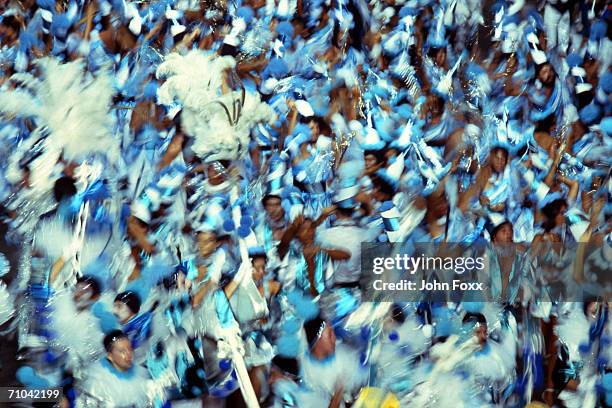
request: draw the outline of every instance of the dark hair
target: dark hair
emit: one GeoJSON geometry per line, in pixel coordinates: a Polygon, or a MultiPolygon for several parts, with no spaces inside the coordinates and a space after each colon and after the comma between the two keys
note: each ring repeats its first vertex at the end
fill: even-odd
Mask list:
{"type": "Polygon", "coordinates": [[[297,360],[294,358],[288,358],[280,356],[277,356],[272,359],[272,364],[285,373],[291,374],[296,377],[299,375],[299,369],[297,360]]]}
{"type": "Polygon", "coordinates": [[[111,352],[112,348],[112,345],[117,341],[121,339],[129,339],[128,335],[121,330],[113,330],[106,335],[103,340],[104,347],[107,352],[111,352]]]}
{"type": "Polygon", "coordinates": [[[491,149],[491,156],[493,156],[497,151],[501,151],[504,153],[506,162],[508,161],[509,155],[509,151],[505,148],[501,146],[496,146],[491,149]]]}
{"type": "Polygon", "coordinates": [[[337,48],[341,48],[341,44],[339,43],[337,38],[341,31],[340,23],[334,22],[332,36],[331,41],[333,46],[337,48]]]}
{"type": "Polygon", "coordinates": [[[589,297],[583,301],[583,312],[585,315],[586,317],[589,305],[595,303],[599,303],[599,301],[597,298],[593,297],[589,297]]]}
{"type": "Polygon", "coordinates": [[[339,215],[346,217],[352,217],[354,214],[354,208],[347,208],[337,207],[337,209],[336,210],[339,215]]]}
{"type": "Polygon", "coordinates": [[[16,17],[11,15],[12,16],[7,16],[3,18],[0,22],[0,25],[10,28],[16,32],[18,34],[21,30],[21,25],[19,22],[16,17]]]}
{"type": "Polygon", "coordinates": [[[254,261],[257,259],[264,259],[267,263],[268,258],[266,253],[264,252],[256,252],[252,254],[249,254],[252,261],[254,261]]]}
{"type": "Polygon", "coordinates": [[[76,195],[77,191],[75,181],[72,177],[67,176],[63,176],[55,181],[53,189],[54,198],[58,202],[76,195]]]}
{"type": "Polygon", "coordinates": [[[430,46],[427,52],[428,57],[432,59],[434,59],[439,51],[442,50],[445,52],[447,52],[446,46],[430,46]]]}
{"type": "Polygon", "coordinates": [[[169,289],[174,287],[177,286],[180,274],[186,275],[186,271],[182,269],[179,269],[170,275],[165,277],[161,279],[161,284],[165,289],[169,289]]]}
{"type": "Polygon", "coordinates": [[[513,224],[509,221],[505,221],[493,228],[490,235],[491,235],[491,239],[494,239],[496,235],[504,226],[508,225],[512,228],[513,228],[513,224]]]}
{"type": "Polygon", "coordinates": [[[311,349],[318,338],[319,333],[326,321],[319,315],[319,316],[305,322],[304,325],[304,329],[306,334],[306,338],[310,349],[311,349]]]}
{"type": "Polygon", "coordinates": [[[312,120],[316,123],[319,129],[319,134],[330,136],[332,135],[332,130],[330,126],[327,121],[323,118],[319,116],[314,116],[312,120]]]}
{"type": "Polygon", "coordinates": [[[486,326],[487,322],[486,319],[484,315],[480,313],[475,313],[467,312],[462,321],[464,324],[467,323],[474,323],[485,324],[486,326]]]}
{"type": "Polygon", "coordinates": [[[542,208],[542,213],[546,218],[542,225],[545,231],[550,231],[556,226],[555,222],[555,218],[561,213],[563,208],[567,207],[567,203],[565,199],[559,198],[549,203],[542,208]]]}
{"type": "Polygon", "coordinates": [[[371,179],[374,186],[376,188],[382,193],[392,198],[395,194],[395,189],[393,185],[381,177],[377,176],[372,176],[371,179]]]}
{"type": "Polygon", "coordinates": [[[126,291],[121,293],[116,296],[114,301],[116,302],[118,301],[125,304],[135,315],[140,311],[141,303],[139,296],[135,292],[131,291],[126,291]]]}
{"type": "Polygon", "coordinates": [[[220,55],[223,56],[230,56],[234,57],[238,55],[238,50],[235,46],[225,43],[223,43],[220,50],[220,55]]]}
{"type": "Polygon", "coordinates": [[[77,279],[77,284],[80,283],[84,283],[84,284],[89,286],[92,292],[94,297],[98,297],[101,293],[101,286],[97,279],[93,277],[89,276],[82,276],[77,279]]]}
{"type": "Polygon", "coordinates": [[[445,105],[446,101],[441,97],[437,95],[433,95],[433,101],[432,107],[435,111],[439,112],[443,112],[444,110],[445,105]]]}
{"type": "Polygon", "coordinates": [[[364,153],[364,159],[365,157],[366,156],[371,155],[375,157],[378,163],[381,163],[385,161],[385,157],[384,152],[383,150],[365,150],[364,153]]]}
{"type": "Polygon", "coordinates": [[[394,304],[392,307],[392,319],[397,323],[402,324],[406,321],[406,316],[404,311],[402,307],[398,304],[394,304]]]}
{"type": "Polygon", "coordinates": [[[535,66],[535,79],[537,79],[542,69],[547,66],[550,67],[550,68],[553,73],[555,77],[558,77],[556,70],[555,70],[553,65],[549,62],[547,61],[535,66]]]}
{"type": "Polygon", "coordinates": [[[274,194],[266,194],[262,199],[262,204],[265,206],[270,199],[278,199],[282,202],[282,198],[278,195],[274,194]]]}

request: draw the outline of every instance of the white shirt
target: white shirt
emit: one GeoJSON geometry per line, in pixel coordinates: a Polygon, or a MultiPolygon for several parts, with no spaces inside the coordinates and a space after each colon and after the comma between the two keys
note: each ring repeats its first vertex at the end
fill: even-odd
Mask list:
{"type": "Polygon", "coordinates": [[[370,242],[375,238],[376,234],[370,229],[360,227],[352,220],[339,220],[335,222],[333,227],[317,231],[316,241],[323,249],[332,249],[343,250],[349,252],[351,256],[347,261],[334,261],[334,283],[347,283],[359,281],[361,274],[361,242],[370,242]]]}

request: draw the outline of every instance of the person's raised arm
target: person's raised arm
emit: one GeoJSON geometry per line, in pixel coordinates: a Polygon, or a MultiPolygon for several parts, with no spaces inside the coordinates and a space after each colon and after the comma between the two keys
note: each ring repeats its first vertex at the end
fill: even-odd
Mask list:
{"type": "Polygon", "coordinates": [[[336,211],[336,207],[337,206],[333,205],[329,207],[324,208],[320,216],[314,221],[313,226],[315,228],[322,224],[330,215],[336,211]]]}
{"type": "MultiPolygon", "coordinates": [[[[489,166],[484,166],[479,169],[477,173],[475,182],[469,186],[467,190],[463,193],[459,193],[459,200],[458,207],[462,212],[466,212],[473,197],[480,196],[481,192],[485,188],[487,181],[491,175],[491,171],[489,166]]],[[[481,204],[488,205],[488,203],[481,199],[481,204]]]]}
{"type": "Polygon", "coordinates": [[[563,153],[566,147],[566,143],[562,143],[559,147],[555,154],[554,160],[543,182],[548,186],[552,188],[554,183],[557,172],[558,167],[561,161],[563,153]]]}
{"type": "Polygon", "coordinates": [[[56,260],[51,269],[50,277],[49,278],[49,282],[50,284],[54,283],[58,276],[61,271],[65,265],[65,261],[63,256],[62,256],[56,260]]]}
{"type": "Polygon", "coordinates": [[[158,170],[161,170],[168,166],[179,154],[181,152],[185,137],[181,132],[177,132],[173,137],[164,154],[158,165],[158,170]]]}
{"type": "Polygon", "coordinates": [[[279,243],[277,252],[278,252],[279,259],[283,259],[286,255],[289,249],[290,244],[296,235],[298,230],[301,225],[303,220],[303,216],[298,216],[288,227],[284,232],[279,243]]]}
{"type": "Polygon", "coordinates": [[[579,191],[579,185],[578,181],[568,178],[561,174],[557,174],[557,177],[560,182],[566,185],[569,189],[568,196],[567,200],[569,205],[575,204],[579,191]]]}
{"type": "Polygon", "coordinates": [[[249,60],[243,61],[238,63],[236,69],[239,74],[245,74],[249,72],[254,70],[258,72],[262,70],[266,66],[268,62],[264,57],[258,57],[260,58],[249,60]]]}

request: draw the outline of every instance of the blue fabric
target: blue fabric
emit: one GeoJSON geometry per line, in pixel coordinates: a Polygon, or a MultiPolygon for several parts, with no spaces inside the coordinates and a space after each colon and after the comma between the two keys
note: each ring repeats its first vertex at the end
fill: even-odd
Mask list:
{"type": "Polygon", "coordinates": [[[611,135],[612,135],[612,117],[606,117],[601,121],[600,126],[603,132],[605,132],[608,136],[611,135]]]}
{"type": "Polygon", "coordinates": [[[570,53],[567,57],[566,61],[570,68],[582,65],[583,61],[583,58],[577,53],[570,53]]]}
{"type": "Polygon", "coordinates": [[[287,63],[283,60],[279,58],[272,58],[263,73],[278,79],[280,79],[284,77],[289,73],[287,63]]]}
{"type": "Polygon", "coordinates": [[[592,102],[580,110],[579,115],[581,121],[586,125],[590,125],[596,122],[600,118],[601,114],[601,109],[598,104],[592,102]]]}
{"type": "Polygon", "coordinates": [[[126,323],[123,327],[123,331],[127,334],[129,338],[133,348],[135,349],[145,342],[149,338],[151,334],[151,324],[153,316],[149,311],[144,313],[136,316],[126,323]]]}
{"type": "Polygon", "coordinates": [[[36,373],[32,367],[28,366],[24,366],[17,369],[16,373],[16,377],[18,381],[28,388],[49,388],[51,385],[48,380],[40,376],[36,373]]]}
{"type": "Polygon", "coordinates": [[[599,85],[606,94],[608,94],[612,92],[612,72],[607,72],[600,78],[599,83],[599,85]]]}
{"type": "Polygon", "coordinates": [[[599,20],[591,26],[590,34],[589,38],[594,41],[598,41],[605,37],[606,35],[607,29],[607,25],[605,21],[601,20],[599,20]]]}
{"type": "Polygon", "coordinates": [[[294,32],[293,26],[290,22],[286,21],[279,22],[276,28],[277,33],[278,33],[287,37],[287,38],[291,38],[293,36],[294,32]]]}
{"type": "Polygon", "coordinates": [[[214,293],[215,307],[217,317],[222,327],[226,328],[231,326],[235,321],[231,306],[223,290],[219,289],[214,293]]]}
{"type": "Polygon", "coordinates": [[[557,80],[554,87],[553,92],[548,100],[541,107],[535,106],[531,113],[531,119],[535,121],[539,121],[545,119],[558,110],[560,99],[560,94],[561,92],[559,84],[557,80]]]}
{"type": "Polygon", "coordinates": [[[254,16],[254,12],[253,9],[247,6],[243,6],[241,7],[237,8],[236,15],[244,20],[247,24],[250,23],[254,16]]]}
{"type": "Polygon", "coordinates": [[[120,326],[115,315],[107,310],[102,302],[95,302],[92,307],[92,313],[95,317],[99,319],[100,327],[103,333],[108,333],[113,330],[120,326]]]}

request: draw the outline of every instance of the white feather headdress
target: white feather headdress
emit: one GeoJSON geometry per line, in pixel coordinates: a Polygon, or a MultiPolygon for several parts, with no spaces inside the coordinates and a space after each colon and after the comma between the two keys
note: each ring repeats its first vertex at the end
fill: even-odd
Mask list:
{"type": "Polygon", "coordinates": [[[4,282],[0,281],[0,325],[4,324],[14,316],[15,312],[12,295],[9,292],[4,282]]]}
{"type": "MultiPolygon", "coordinates": [[[[17,89],[0,93],[0,113],[33,119],[36,127],[26,142],[18,150],[17,155],[24,155],[37,144],[42,153],[35,161],[35,166],[42,167],[36,174],[39,181],[51,175],[53,166],[61,155],[67,160],[79,162],[93,154],[103,154],[112,160],[118,153],[118,146],[112,135],[113,120],[109,110],[113,94],[112,79],[107,72],[102,72],[95,77],[86,72],[82,60],[62,64],[56,58],[44,58],[35,62],[39,72],[38,78],[28,72],[12,75],[11,80],[20,85],[17,89]]],[[[15,166],[21,158],[9,161],[15,166]]]]}
{"type": "Polygon", "coordinates": [[[273,121],[274,117],[271,107],[261,101],[258,93],[248,92],[244,89],[223,94],[222,89],[224,76],[222,71],[235,66],[235,60],[228,56],[220,57],[197,50],[192,50],[184,56],[176,53],[170,54],[157,70],[157,78],[166,78],[165,83],[158,89],[158,102],[167,105],[174,105],[178,102],[182,107],[181,119],[183,130],[195,139],[192,149],[198,156],[208,162],[216,160],[231,160],[239,158],[247,149],[249,143],[250,131],[254,124],[273,121]]]}

